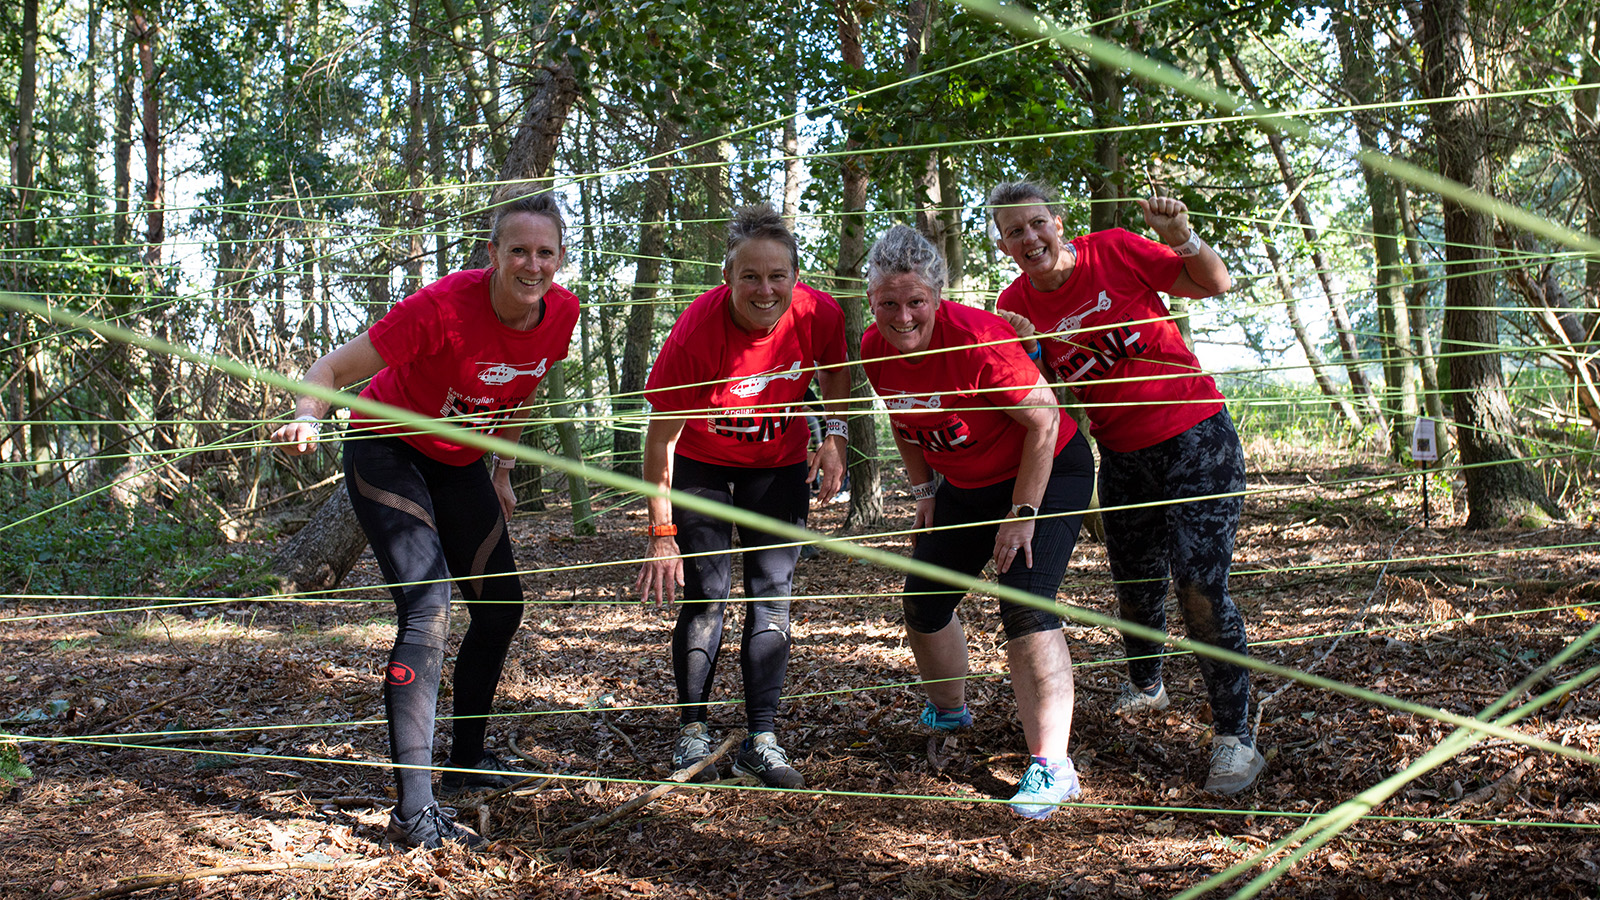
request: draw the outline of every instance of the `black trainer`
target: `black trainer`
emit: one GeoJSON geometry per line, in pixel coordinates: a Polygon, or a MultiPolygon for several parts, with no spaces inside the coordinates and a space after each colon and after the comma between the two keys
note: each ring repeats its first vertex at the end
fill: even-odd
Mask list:
{"type": "Polygon", "coordinates": [[[444,798],[452,798],[463,794],[481,791],[496,790],[512,786],[524,780],[533,774],[508,765],[491,752],[486,751],[477,764],[467,771],[445,771],[441,778],[438,794],[444,798]]]}
{"type": "Polygon", "coordinates": [[[423,847],[427,849],[439,849],[447,842],[457,843],[469,850],[478,850],[487,846],[488,841],[477,833],[454,822],[454,812],[447,812],[436,804],[431,804],[407,819],[401,819],[392,811],[386,830],[386,836],[391,842],[408,847],[423,847]]]}
{"type": "Polygon", "coordinates": [[[805,783],[802,775],[790,765],[785,751],[777,744],[775,734],[771,732],[760,732],[745,739],[733,765],[733,770],[737,773],[754,777],[769,787],[802,788],[805,783]]]}

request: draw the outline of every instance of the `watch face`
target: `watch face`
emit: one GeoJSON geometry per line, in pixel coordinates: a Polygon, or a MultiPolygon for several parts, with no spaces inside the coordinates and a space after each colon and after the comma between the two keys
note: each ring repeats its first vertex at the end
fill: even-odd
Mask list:
{"type": "Polygon", "coordinates": [[[1014,507],[1016,517],[1021,518],[1031,518],[1037,516],[1037,510],[1034,506],[1027,504],[1019,504],[1014,507]]]}

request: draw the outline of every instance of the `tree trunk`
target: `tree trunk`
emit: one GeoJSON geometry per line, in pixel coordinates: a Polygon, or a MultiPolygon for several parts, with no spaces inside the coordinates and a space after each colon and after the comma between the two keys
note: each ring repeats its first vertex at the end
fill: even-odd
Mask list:
{"type": "MultiPolygon", "coordinates": [[[[33,194],[34,148],[34,115],[37,81],[38,0],[23,0],[21,54],[16,102],[17,130],[12,162],[18,204],[16,211],[16,246],[27,256],[35,251],[37,220],[33,194]]],[[[37,485],[51,476],[50,428],[46,406],[47,380],[45,369],[45,342],[23,342],[23,377],[28,419],[28,455],[33,464],[31,473],[37,485]]],[[[13,282],[17,290],[31,290],[33,278],[24,265],[13,269],[13,282]]]]}
{"type": "MultiPolygon", "coordinates": [[[[1371,210],[1371,228],[1376,266],[1374,292],[1381,329],[1386,402],[1382,406],[1390,418],[1390,453],[1395,460],[1404,459],[1409,445],[1409,432],[1417,411],[1415,366],[1411,351],[1410,324],[1402,288],[1403,277],[1398,239],[1399,226],[1395,203],[1395,184],[1390,177],[1363,162],[1362,171],[1371,210]]],[[[1337,12],[1331,19],[1340,53],[1346,95],[1364,101],[1375,100],[1379,87],[1373,53],[1373,9],[1363,9],[1363,0],[1354,0],[1349,9],[1337,12]]],[[[1359,141],[1364,150],[1379,151],[1380,122],[1373,110],[1357,110],[1353,114],[1359,141]]]]}
{"type": "Polygon", "coordinates": [[[34,112],[36,101],[37,78],[38,0],[23,0],[22,19],[21,52],[16,100],[17,131],[13,148],[12,168],[17,195],[17,247],[26,251],[32,250],[36,239],[36,220],[32,193],[34,164],[34,112]]]}
{"type": "MultiPolygon", "coordinates": [[[[569,64],[563,62],[538,71],[537,83],[530,96],[526,111],[500,169],[499,182],[538,181],[548,178],[565,122],[578,95],[579,89],[574,71],[569,64]]],[[[483,241],[477,241],[466,267],[470,269],[486,268],[488,264],[487,247],[483,241]]],[[[485,235],[494,214],[490,211],[485,218],[485,235]]]]}
{"type": "MultiPolygon", "coordinates": [[[[1499,353],[1498,321],[1490,269],[1492,238],[1489,217],[1446,197],[1443,201],[1447,272],[1443,354],[1447,358],[1458,444],[1468,492],[1468,529],[1543,523],[1562,514],[1549,497],[1538,476],[1524,460],[1514,418],[1503,387],[1499,353]]],[[[1428,107],[1442,175],[1479,191],[1491,192],[1486,110],[1478,96],[1480,80],[1465,0],[1423,0],[1421,7],[1423,24],[1422,43],[1426,89],[1431,98],[1451,100],[1428,107]]]]}
{"type": "MultiPolygon", "coordinates": [[[[152,301],[164,288],[161,269],[165,236],[163,153],[160,100],[162,92],[154,47],[160,27],[149,20],[146,9],[136,7],[132,14],[141,86],[141,141],[144,154],[146,182],[145,200],[146,234],[143,264],[144,290],[147,298],[152,301]]],[[[156,421],[152,429],[152,443],[159,452],[170,452],[178,447],[175,422],[178,417],[178,385],[174,359],[156,353],[149,358],[152,404],[156,421]]],[[[171,341],[171,314],[163,308],[155,312],[154,332],[159,339],[171,341]]]]}
{"type": "Polygon", "coordinates": [[[797,95],[795,89],[790,89],[785,95],[786,110],[789,114],[784,120],[782,136],[782,149],[784,160],[784,186],[782,215],[786,227],[793,231],[796,225],[804,175],[804,163],[800,154],[796,117],[797,95]]]}
{"type": "Polygon", "coordinates": [[[349,572],[368,544],[355,515],[344,484],[340,484],[312,515],[306,525],[282,546],[271,562],[270,569],[281,579],[283,590],[288,594],[335,588],[349,572]]]}
{"type": "Polygon", "coordinates": [[[939,161],[939,174],[941,186],[941,196],[952,199],[944,206],[943,217],[944,252],[948,273],[948,295],[955,299],[966,300],[965,271],[965,250],[963,238],[962,205],[958,200],[961,196],[959,173],[955,169],[949,154],[942,154],[939,161]]]}
{"type": "Polygon", "coordinates": [[[663,220],[669,201],[669,174],[661,157],[678,144],[679,126],[663,118],[658,124],[651,152],[651,157],[657,160],[647,178],[637,265],[631,294],[618,395],[614,397],[613,412],[620,426],[613,429],[613,469],[635,477],[642,477],[641,436],[644,403],[643,394],[650,357],[655,301],[659,288],[663,252],[666,245],[666,226],[663,220]]]}
{"type": "MultiPolygon", "coordinates": [[[[1397,184],[1396,199],[1405,240],[1405,254],[1408,267],[1405,279],[1410,286],[1406,291],[1406,307],[1410,319],[1414,358],[1418,360],[1422,377],[1421,406],[1429,417],[1442,424],[1445,420],[1438,367],[1427,310],[1427,297],[1435,281],[1427,276],[1428,267],[1424,259],[1418,228],[1410,204],[1410,192],[1405,184],[1397,184]]],[[[1440,428],[1436,433],[1438,451],[1442,459],[1449,447],[1448,430],[1440,428]]]]}
{"type": "MultiPolygon", "coordinates": [[[[845,528],[858,532],[878,530],[885,525],[881,479],[877,458],[877,419],[873,413],[875,395],[859,363],[860,343],[864,327],[865,299],[859,295],[866,252],[865,231],[865,210],[869,177],[867,157],[858,155],[843,156],[843,190],[838,262],[835,271],[834,290],[845,313],[847,351],[850,359],[852,415],[849,419],[848,471],[850,479],[850,505],[845,528]]],[[[865,59],[861,44],[861,24],[855,0],[837,0],[836,7],[842,60],[851,74],[865,71],[865,59]]],[[[847,141],[847,150],[858,149],[859,143],[853,139],[847,141]]]]}
{"type": "MultiPolygon", "coordinates": [[[[1094,168],[1087,173],[1090,192],[1090,231],[1100,231],[1122,226],[1121,191],[1118,182],[1122,175],[1123,165],[1120,150],[1120,133],[1115,129],[1125,123],[1124,108],[1123,73],[1118,69],[1092,60],[1087,65],[1087,76],[1090,98],[1090,111],[1094,125],[1093,140],[1094,168]]],[[[1113,18],[1123,7],[1121,0],[1097,0],[1092,17],[1097,22],[1113,19],[1119,32],[1125,27],[1120,18],[1113,18]]],[[[1105,26],[1097,25],[1090,28],[1091,35],[1121,44],[1122,36],[1105,34],[1105,26]]],[[[1180,326],[1185,329],[1185,343],[1193,343],[1187,335],[1187,319],[1180,326]]]]}
{"type": "MultiPolygon", "coordinates": [[[[1600,162],[1594,148],[1600,145],[1600,88],[1589,87],[1574,92],[1575,130],[1581,139],[1578,145],[1581,149],[1571,155],[1583,177],[1587,232],[1591,237],[1600,238],[1600,162]]],[[[1600,83],[1600,8],[1591,7],[1593,11],[1587,23],[1589,51],[1584,55],[1579,83],[1589,85],[1600,83]]],[[[1590,255],[1586,265],[1585,290],[1590,310],[1600,306],[1600,256],[1590,255]]]]}

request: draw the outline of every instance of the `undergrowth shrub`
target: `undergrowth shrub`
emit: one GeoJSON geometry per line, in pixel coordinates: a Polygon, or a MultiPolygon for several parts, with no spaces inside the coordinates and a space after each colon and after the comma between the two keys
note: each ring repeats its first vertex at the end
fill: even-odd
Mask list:
{"type": "Polygon", "coordinates": [[[4,532],[0,534],[0,584],[7,593],[106,596],[192,595],[200,591],[216,596],[252,591],[263,582],[260,562],[240,552],[230,552],[214,518],[198,510],[175,511],[145,505],[123,506],[102,495],[76,499],[64,489],[29,490],[15,482],[0,484],[0,505],[9,511],[4,532]]]}

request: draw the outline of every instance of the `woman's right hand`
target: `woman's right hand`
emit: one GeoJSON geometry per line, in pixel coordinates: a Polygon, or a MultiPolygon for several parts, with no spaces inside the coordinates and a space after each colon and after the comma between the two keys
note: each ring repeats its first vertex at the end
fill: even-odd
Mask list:
{"type": "Polygon", "coordinates": [[[670,610],[675,602],[676,589],[685,585],[682,559],[675,538],[671,536],[649,538],[649,550],[634,588],[640,592],[641,602],[647,605],[653,603],[658,610],[670,610]]]}
{"type": "Polygon", "coordinates": [[[320,436],[320,431],[312,421],[297,419],[279,426],[272,434],[270,440],[274,443],[281,445],[281,449],[290,456],[302,455],[313,451],[320,436]]]}
{"type": "Polygon", "coordinates": [[[1037,351],[1038,343],[1034,326],[1029,319],[1015,312],[1007,310],[998,310],[997,312],[1013,329],[1021,340],[1022,348],[1031,356],[1037,351]]]}
{"type": "Polygon", "coordinates": [[[915,549],[918,540],[918,536],[921,531],[932,527],[935,499],[931,498],[915,501],[915,509],[911,539],[912,548],[915,549]]]}

